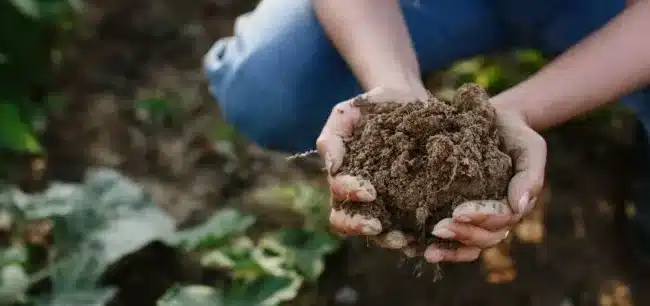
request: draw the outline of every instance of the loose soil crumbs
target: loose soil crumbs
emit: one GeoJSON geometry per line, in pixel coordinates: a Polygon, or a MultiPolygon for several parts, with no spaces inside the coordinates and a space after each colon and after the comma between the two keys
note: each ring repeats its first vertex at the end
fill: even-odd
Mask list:
{"type": "Polygon", "coordinates": [[[372,203],[354,203],[347,201],[336,203],[337,207],[352,214],[359,213],[377,218],[381,221],[384,231],[399,230],[418,238],[416,245],[420,249],[437,240],[430,232],[439,220],[450,217],[454,207],[466,200],[485,199],[502,199],[506,197],[508,183],[512,175],[512,162],[510,156],[504,152],[495,119],[495,110],[488,101],[489,95],[478,85],[466,84],[458,89],[452,102],[443,102],[432,97],[428,100],[405,104],[392,103],[380,104],[362,103],[362,117],[352,137],[346,142],[347,152],[339,173],[359,176],[370,181],[377,191],[377,200],[372,203]]]}

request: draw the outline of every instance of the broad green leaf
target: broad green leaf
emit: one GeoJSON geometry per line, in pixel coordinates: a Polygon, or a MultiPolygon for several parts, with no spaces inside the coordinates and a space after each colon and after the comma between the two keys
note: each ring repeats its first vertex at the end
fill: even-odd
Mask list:
{"type": "Polygon", "coordinates": [[[267,274],[275,276],[285,276],[290,273],[289,260],[285,254],[277,253],[274,254],[266,251],[268,250],[260,247],[255,248],[251,254],[253,259],[267,274]]]}
{"type": "Polygon", "coordinates": [[[25,15],[30,17],[31,18],[38,18],[40,14],[38,2],[37,0],[9,0],[9,2],[15,6],[19,11],[25,15]]]}
{"type": "Polygon", "coordinates": [[[225,244],[227,238],[232,237],[245,231],[254,224],[255,220],[252,216],[244,215],[235,209],[226,208],[213,215],[211,218],[202,224],[195,227],[178,232],[174,240],[169,242],[176,244],[181,244],[188,249],[204,249],[218,247],[225,244]]]}
{"type": "Polygon", "coordinates": [[[68,5],[74,10],[72,11],[78,12],[76,13],[81,13],[84,7],[83,2],[80,0],[67,0],[68,5]]]}
{"type": "Polygon", "coordinates": [[[202,266],[216,268],[233,268],[236,264],[234,260],[220,250],[213,250],[202,256],[201,261],[202,266]]]}
{"type": "Polygon", "coordinates": [[[297,229],[284,229],[267,234],[260,240],[259,247],[265,250],[281,254],[285,260],[286,266],[294,268],[309,281],[315,281],[322,273],[324,269],[324,257],[328,254],[332,252],[338,247],[339,241],[334,238],[324,231],[308,231],[297,229]]]}
{"type": "Polygon", "coordinates": [[[88,290],[81,290],[59,294],[49,297],[49,296],[37,298],[33,304],[36,306],[108,306],[109,304],[114,298],[117,293],[116,288],[100,288],[102,289],[88,290]]]}
{"type": "MultiPolygon", "coordinates": [[[[70,265],[62,265],[53,276],[55,287],[63,291],[87,287],[89,283],[94,285],[109,265],[157,240],[164,240],[173,235],[175,228],[175,222],[154,203],[144,191],[128,179],[112,170],[104,169],[96,169],[88,172],[82,198],[70,197],[75,207],[65,215],[60,217],[55,227],[55,242],[61,249],[71,251],[75,263],[70,265]]],[[[60,201],[52,201],[47,205],[64,204],[60,201]]]]}
{"type": "Polygon", "coordinates": [[[0,267],[0,305],[9,305],[13,303],[22,302],[26,301],[26,293],[29,286],[29,277],[21,265],[17,264],[11,264],[0,267]]]}
{"type": "Polygon", "coordinates": [[[189,286],[175,286],[169,289],[157,302],[157,306],[223,306],[228,305],[223,302],[223,298],[220,292],[211,287],[200,285],[193,285],[189,286]]]}
{"type": "Polygon", "coordinates": [[[225,293],[225,304],[229,306],[249,306],[253,305],[272,306],[278,305],[283,302],[291,300],[295,298],[303,282],[302,278],[294,272],[286,276],[280,277],[268,275],[259,278],[251,282],[239,282],[233,285],[233,287],[225,293]]]}
{"type": "Polygon", "coordinates": [[[17,246],[12,246],[8,248],[4,249],[0,251],[1,260],[0,262],[0,266],[3,266],[11,264],[25,264],[28,258],[27,249],[22,245],[17,246]]]}
{"type": "Polygon", "coordinates": [[[19,152],[40,153],[42,149],[39,142],[33,135],[30,127],[22,121],[17,106],[14,104],[0,101],[0,149],[6,149],[19,152]]]}
{"type": "Polygon", "coordinates": [[[175,223],[167,214],[160,209],[140,187],[115,171],[106,169],[90,169],[83,184],[74,184],[54,183],[43,192],[31,195],[23,195],[28,199],[21,201],[21,193],[16,192],[0,197],[0,202],[11,200],[22,203],[13,205],[22,211],[22,216],[28,220],[50,219],[54,222],[53,237],[57,256],[53,264],[40,274],[51,277],[53,285],[53,300],[63,296],[72,298],[99,290],[98,282],[106,268],[123,257],[139,250],[154,241],[164,241],[172,237],[175,231],[175,223]]]}

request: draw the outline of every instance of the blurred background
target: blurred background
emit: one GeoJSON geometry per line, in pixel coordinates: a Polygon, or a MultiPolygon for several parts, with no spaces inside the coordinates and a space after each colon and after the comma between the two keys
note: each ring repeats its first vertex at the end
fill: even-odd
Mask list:
{"type": "MultiPolygon", "coordinates": [[[[232,34],[234,18],[256,6],[253,0],[0,0],[0,222],[0,305],[140,305],[240,305],[455,305],[510,306],[649,305],[650,293],[643,292],[650,282],[629,257],[621,225],[636,209],[623,195],[633,185],[637,123],[629,113],[614,104],[545,133],[549,146],[548,183],[535,211],[517,227],[506,243],[484,252],[478,262],[434,267],[418,260],[406,260],[396,253],[371,247],[362,239],[343,240],[327,230],[327,191],[320,163],[313,157],[293,159],[264,150],[247,141],[220,119],[218,107],[208,93],[201,67],[202,56],[216,39],[232,34]]],[[[463,82],[477,82],[494,94],[514,84],[546,63],[534,49],[509,53],[469,59],[425,77],[428,87],[439,96],[448,96],[463,82]]]]}

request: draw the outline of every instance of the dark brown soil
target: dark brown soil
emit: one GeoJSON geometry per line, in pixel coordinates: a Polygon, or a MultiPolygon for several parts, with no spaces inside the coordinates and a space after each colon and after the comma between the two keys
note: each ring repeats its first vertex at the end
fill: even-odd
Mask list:
{"type": "Polygon", "coordinates": [[[348,150],[340,172],[368,179],[376,189],[377,201],[367,204],[346,202],[338,203],[344,210],[379,218],[385,231],[396,229],[425,238],[439,220],[450,216],[452,209],[463,201],[479,199],[502,199],[506,195],[508,183],[512,175],[512,159],[501,150],[501,141],[495,121],[495,111],[489,103],[487,94],[479,85],[467,84],[459,88],[452,102],[444,102],[432,97],[429,101],[404,104],[391,103],[385,104],[357,103],[362,109],[362,118],[352,137],[347,143],[348,150]]]}

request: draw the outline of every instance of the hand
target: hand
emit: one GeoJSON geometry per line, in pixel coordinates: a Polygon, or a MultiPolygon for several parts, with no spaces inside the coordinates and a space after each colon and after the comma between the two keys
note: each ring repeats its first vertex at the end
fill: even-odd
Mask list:
{"type": "MultiPolygon", "coordinates": [[[[345,175],[338,175],[337,172],[342,164],[346,151],[344,139],[352,135],[353,130],[361,115],[359,108],[355,104],[356,98],[337,104],[333,109],[316,143],[318,151],[326,166],[332,201],[340,201],[348,199],[357,202],[373,202],[376,197],[376,191],[370,182],[362,178],[345,175]]],[[[351,215],[343,211],[332,208],[330,214],[330,224],[335,231],[345,235],[363,235],[370,236],[373,241],[383,248],[402,249],[410,242],[411,238],[405,236],[402,232],[394,231],[380,235],[383,230],[379,219],[361,215],[351,215]]],[[[365,101],[373,103],[382,103],[391,102],[406,103],[428,99],[428,93],[423,86],[413,90],[398,90],[381,87],[372,90],[362,95],[365,101]]]]}
{"type": "Polygon", "coordinates": [[[435,245],[429,246],[425,252],[424,256],[427,261],[434,263],[444,261],[459,262],[476,260],[480,254],[481,250],[496,245],[506,238],[511,228],[520,221],[522,217],[531,211],[543,188],[546,157],[546,141],[526,123],[524,116],[513,110],[496,107],[497,123],[501,132],[505,147],[512,158],[515,173],[509,184],[507,199],[501,201],[487,200],[466,202],[458,206],[452,213],[452,217],[441,220],[434,228],[432,234],[441,238],[457,240],[464,245],[454,250],[445,249],[435,245]]]}

